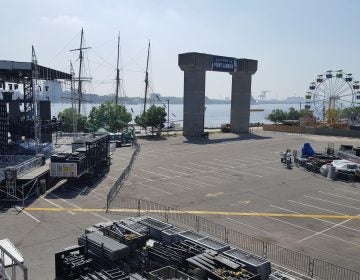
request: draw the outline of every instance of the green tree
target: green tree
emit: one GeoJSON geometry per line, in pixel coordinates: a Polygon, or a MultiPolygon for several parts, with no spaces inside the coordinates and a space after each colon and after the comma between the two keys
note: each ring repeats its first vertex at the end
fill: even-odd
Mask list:
{"type": "Polygon", "coordinates": [[[290,120],[298,120],[300,117],[301,115],[302,114],[293,107],[290,107],[288,112],[287,113],[287,119],[290,120]]]}
{"type": "Polygon", "coordinates": [[[164,128],[164,123],[166,122],[166,118],[167,114],[164,107],[160,106],[158,107],[154,105],[152,105],[147,111],[146,115],[148,116],[146,117],[148,126],[151,126],[153,134],[154,128],[158,129],[158,134],[162,133],[161,132],[161,129],[164,128]]]}
{"type": "Polygon", "coordinates": [[[140,126],[146,129],[146,127],[151,127],[152,134],[154,134],[154,129],[157,129],[159,134],[161,133],[161,129],[164,128],[164,124],[166,121],[166,117],[167,115],[164,107],[152,105],[152,106],[148,108],[148,110],[135,118],[135,123],[140,126]]]}
{"type": "Polygon", "coordinates": [[[91,131],[96,131],[101,128],[103,128],[109,132],[119,132],[124,128],[128,126],[128,124],[132,119],[131,113],[127,112],[125,106],[121,105],[117,105],[111,102],[106,102],[97,107],[93,107],[90,112],[88,119],[88,125],[91,131]]]}
{"type": "Polygon", "coordinates": [[[134,120],[136,124],[137,125],[145,129],[146,129],[147,125],[147,117],[146,112],[145,112],[140,115],[136,116],[134,120]]]}
{"type": "Polygon", "coordinates": [[[58,117],[62,122],[61,130],[64,132],[73,132],[73,122],[74,118],[77,122],[76,124],[77,126],[77,130],[78,132],[82,132],[86,128],[86,124],[87,120],[86,116],[79,114],[76,110],[71,108],[67,108],[58,114],[58,117]]]}
{"type": "Polygon", "coordinates": [[[360,116],[360,107],[358,106],[354,107],[351,107],[353,108],[348,107],[341,110],[342,109],[337,109],[337,116],[339,116],[339,118],[346,118],[350,119],[359,118],[360,116]]]}
{"type": "Polygon", "coordinates": [[[265,118],[275,123],[279,123],[287,119],[287,112],[280,109],[274,109],[276,110],[272,110],[272,112],[265,118]]]}
{"type": "Polygon", "coordinates": [[[290,107],[288,112],[278,109],[274,110],[265,118],[275,123],[280,123],[284,121],[285,120],[298,120],[302,117],[313,117],[313,112],[308,109],[303,109],[299,111],[294,108],[295,107],[290,107]]]}
{"type": "Polygon", "coordinates": [[[313,111],[312,111],[308,109],[301,109],[300,112],[300,117],[313,117],[314,115],[313,116],[313,111]]]}

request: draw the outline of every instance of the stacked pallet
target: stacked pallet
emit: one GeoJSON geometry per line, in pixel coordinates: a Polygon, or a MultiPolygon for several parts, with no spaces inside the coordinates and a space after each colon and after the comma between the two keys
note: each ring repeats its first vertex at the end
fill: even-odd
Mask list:
{"type": "Polygon", "coordinates": [[[105,258],[110,260],[114,262],[121,260],[129,256],[129,247],[126,245],[118,242],[108,237],[103,235],[99,232],[91,232],[93,233],[85,234],[81,235],[78,239],[78,245],[84,245],[88,251],[89,251],[93,254],[99,259],[105,258]]]}

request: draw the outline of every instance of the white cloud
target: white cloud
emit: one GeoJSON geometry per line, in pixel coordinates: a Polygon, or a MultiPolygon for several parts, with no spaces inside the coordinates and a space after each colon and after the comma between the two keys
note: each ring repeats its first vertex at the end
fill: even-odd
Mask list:
{"type": "Polygon", "coordinates": [[[50,18],[45,16],[41,17],[41,20],[46,23],[50,23],[58,25],[73,26],[80,26],[84,25],[84,21],[79,18],[80,17],[65,15],[61,15],[53,18],[50,18]]]}

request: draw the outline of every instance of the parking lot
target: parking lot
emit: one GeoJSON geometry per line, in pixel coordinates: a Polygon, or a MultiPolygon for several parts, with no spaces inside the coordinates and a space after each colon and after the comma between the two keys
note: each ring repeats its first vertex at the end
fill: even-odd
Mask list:
{"type": "Polygon", "coordinates": [[[120,195],[145,199],[189,211],[203,211],[194,213],[208,218],[218,223],[264,240],[346,267],[359,271],[360,219],[340,219],[340,216],[358,216],[360,212],[360,189],[358,184],[329,181],[319,175],[314,175],[302,169],[295,167],[291,170],[286,169],[280,161],[280,152],[287,148],[300,150],[304,142],[309,142],[316,150],[324,151],[330,141],[338,147],[342,144],[358,145],[355,139],[318,136],[292,135],[280,133],[261,132],[248,136],[239,136],[228,134],[211,135],[210,140],[193,140],[181,137],[177,137],[164,141],[142,141],[140,154],[126,186],[121,190],[120,195]],[[261,213],[300,214],[311,215],[306,217],[273,217],[261,213]],[[242,216],[251,212],[254,216],[242,216]],[[332,220],[327,217],[334,216],[332,220]]]}
{"type": "MultiPolygon", "coordinates": [[[[324,151],[328,143],[334,143],[336,148],[343,144],[358,146],[358,140],[354,139],[266,132],[259,130],[253,134],[241,136],[230,134],[211,134],[209,139],[190,139],[180,136],[158,139],[140,140],[141,150],[126,183],[119,192],[118,196],[139,198],[190,211],[227,227],[284,247],[355,270],[360,270],[360,220],[356,218],[360,213],[360,188],[358,184],[330,181],[296,167],[291,170],[286,169],[280,161],[280,152],[286,149],[301,149],[304,142],[310,142],[314,149],[324,151]],[[290,217],[286,214],[304,214],[309,216],[290,217]],[[270,214],[284,214],[281,218],[270,214]],[[353,216],[347,220],[340,216],[353,216]]],[[[114,219],[118,216],[105,214],[106,198],[108,191],[129,161],[133,148],[121,148],[114,151],[111,169],[105,178],[96,186],[78,185],[73,183],[59,184],[47,193],[29,204],[25,210],[19,213],[12,208],[1,213],[0,238],[10,238],[24,255],[26,263],[30,271],[30,279],[54,279],[54,253],[77,242],[77,238],[85,228],[95,223],[114,219]]]]}

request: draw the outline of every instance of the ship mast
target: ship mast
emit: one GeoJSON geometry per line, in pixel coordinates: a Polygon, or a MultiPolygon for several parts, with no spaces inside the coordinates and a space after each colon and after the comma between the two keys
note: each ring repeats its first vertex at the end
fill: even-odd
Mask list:
{"type": "Polygon", "coordinates": [[[149,62],[150,46],[150,39],[148,44],[147,59],[146,71],[145,82],[145,90],[144,103],[144,107],[143,112],[144,114],[146,110],[147,94],[149,81],[148,78],[148,70],[149,62]]]}
{"type": "Polygon", "coordinates": [[[79,52],[79,65],[78,82],[78,112],[80,115],[81,110],[82,94],[82,83],[81,76],[83,61],[83,28],[81,31],[81,36],[79,52]]]}
{"type": "Polygon", "coordinates": [[[82,82],[86,80],[80,75],[82,74],[83,62],[84,57],[83,54],[83,50],[91,48],[89,47],[83,47],[83,39],[84,35],[83,28],[81,30],[81,34],[80,47],[77,49],[73,49],[69,51],[79,51],[79,64],[78,83],[78,112],[80,115],[81,111],[81,105],[83,97],[82,94],[82,82]]]}
{"type": "Polygon", "coordinates": [[[73,117],[72,123],[73,127],[73,133],[77,132],[77,119],[78,117],[75,112],[76,112],[75,97],[75,73],[72,62],[70,60],[70,65],[71,83],[70,85],[72,109],[73,117]]]}
{"type": "Polygon", "coordinates": [[[119,65],[120,47],[120,32],[118,35],[117,56],[117,62],[116,79],[116,93],[115,104],[118,105],[119,96],[120,82],[120,74],[119,65]]]}

